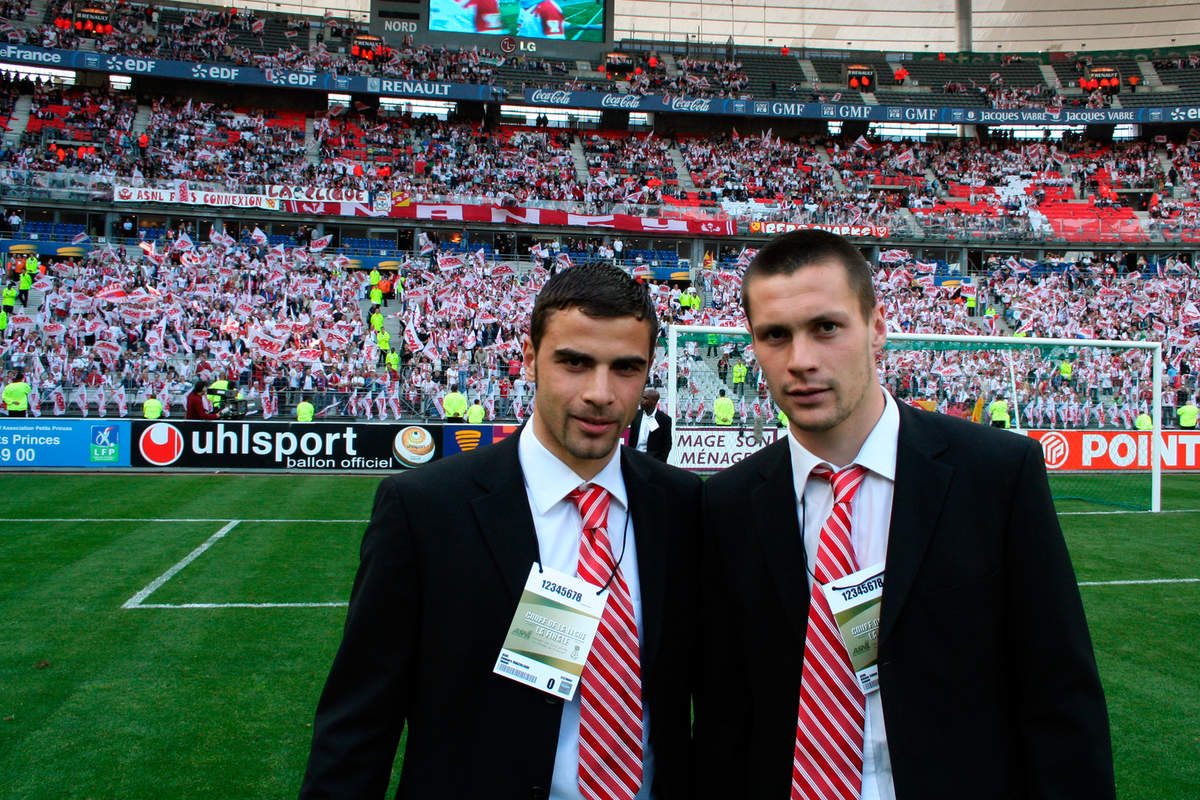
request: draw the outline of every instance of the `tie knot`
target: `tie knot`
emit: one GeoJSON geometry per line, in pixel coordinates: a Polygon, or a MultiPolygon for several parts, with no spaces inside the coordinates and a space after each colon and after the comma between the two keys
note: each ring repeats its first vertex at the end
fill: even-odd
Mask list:
{"type": "Polygon", "coordinates": [[[833,472],[831,468],[823,464],[819,464],[811,471],[814,477],[830,481],[833,490],[835,503],[848,503],[852,501],[855,494],[867,474],[867,470],[859,465],[853,464],[837,472],[833,472]]]}
{"type": "Polygon", "coordinates": [[[575,504],[583,521],[583,529],[590,530],[606,527],[609,502],[609,492],[599,485],[587,484],[569,492],[566,498],[575,504]]]}

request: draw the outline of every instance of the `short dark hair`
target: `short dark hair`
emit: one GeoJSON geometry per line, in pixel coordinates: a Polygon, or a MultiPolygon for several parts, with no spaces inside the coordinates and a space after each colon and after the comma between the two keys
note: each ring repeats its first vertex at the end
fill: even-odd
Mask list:
{"type": "Polygon", "coordinates": [[[586,262],[557,273],[550,278],[536,297],[531,317],[529,334],[535,350],[540,346],[550,316],[555,312],[574,307],[590,317],[603,318],[634,317],[647,323],[651,350],[658,330],[658,322],[654,306],[646,286],[611,264],[586,262]]]}
{"type": "Polygon", "coordinates": [[[840,235],[815,229],[805,229],[790,232],[777,236],[758,252],[747,268],[742,280],[741,301],[746,317],[750,320],[749,287],[753,279],[760,276],[781,275],[787,276],[806,266],[831,261],[835,261],[844,267],[850,287],[858,298],[864,318],[868,319],[877,302],[872,279],[872,270],[858,247],[840,235]]]}

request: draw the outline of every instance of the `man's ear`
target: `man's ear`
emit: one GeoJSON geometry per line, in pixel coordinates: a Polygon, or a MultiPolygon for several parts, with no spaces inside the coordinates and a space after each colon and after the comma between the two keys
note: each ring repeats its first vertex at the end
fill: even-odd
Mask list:
{"type": "Polygon", "coordinates": [[[522,343],[522,348],[524,364],[525,379],[530,382],[536,383],[536,350],[530,337],[527,333],[523,338],[522,343]]]}

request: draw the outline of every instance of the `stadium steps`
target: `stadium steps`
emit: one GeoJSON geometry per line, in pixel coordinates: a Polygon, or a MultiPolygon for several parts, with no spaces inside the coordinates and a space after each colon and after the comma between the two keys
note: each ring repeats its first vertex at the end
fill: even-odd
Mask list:
{"type": "Polygon", "coordinates": [[[669,153],[676,170],[679,189],[685,192],[693,192],[697,191],[689,169],[681,151],[676,143],[671,146],[669,153]]]}
{"type": "Polygon", "coordinates": [[[136,138],[147,131],[150,122],[153,114],[151,106],[144,104],[139,104],[137,112],[132,125],[132,138],[136,138]]]}
{"type": "Polygon", "coordinates": [[[1152,230],[1150,223],[1151,222],[1149,211],[1133,211],[1139,222],[1139,224],[1143,231],[1146,231],[1150,241],[1165,241],[1161,231],[1152,230]]]}
{"type": "Polygon", "coordinates": [[[1109,103],[1109,107],[1115,109],[1120,109],[1125,107],[1121,102],[1120,96],[1115,94],[1110,97],[1109,103]]]}
{"type": "Polygon", "coordinates": [[[1059,78],[1053,67],[1048,64],[1039,64],[1039,68],[1044,84],[1050,88],[1054,88],[1058,82],[1059,78]]]}
{"type": "Polygon", "coordinates": [[[1143,86],[1155,88],[1161,87],[1164,85],[1159,74],[1151,61],[1138,61],[1138,67],[1141,77],[1141,82],[1143,86]]]}
{"type": "Polygon", "coordinates": [[[307,163],[315,165],[319,163],[319,144],[315,132],[315,119],[311,117],[306,117],[305,122],[305,137],[304,141],[305,153],[305,159],[307,163]]]}
{"type": "MultiPolygon", "coordinates": [[[[34,28],[39,27],[49,14],[50,4],[45,0],[33,0],[28,5],[28,12],[23,19],[14,18],[9,20],[15,27],[22,28],[34,28]]],[[[52,16],[48,21],[53,21],[52,16]]]]}
{"type": "Polygon", "coordinates": [[[817,83],[820,79],[815,67],[810,59],[799,59],[800,68],[806,79],[811,84],[817,83]]]}
{"type": "Polygon", "coordinates": [[[25,131],[29,120],[32,103],[32,97],[28,95],[22,95],[17,98],[12,115],[8,123],[8,129],[3,138],[3,145],[9,149],[17,149],[21,138],[25,131]]]}
{"type": "Polygon", "coordinates": [[[916,232],[912,235],[917,239],[923,239],[925,235],[923,227],[914,213],[909,208],[900,208],[900,215],[907,223],[910,230],[916,232]]]}
{"type": "Polygon", "coordinates": [[[938,179],[936,175],[931,168],[925,168],[924,176],[928,186],[938,186],[937,193],[939,197],[949,197],[944,181],[938,179]]]}
{"type": "MultiPolygon", "coordinates": [[[[847,188],[838,169],[831,169],[831,174],[836,188],[843,193],[847,192],[847,188]]],[[[817,157],[823,164],[832,165],[832,161],[825,145],[817,145],[816,150],[817,157]]]]}
{"type": "Polygon", "coordinates": [[[674,54],[669,53],[664,53],[659,56],[665,71],[668,76],[677,77],[682,74],[679,69],[674,54]]]}
{"type": "Polygon", "coordinates": [[[880,103],[873,92],[860,92],[863,103],[867,105],[877,105],[880,103]]]}
{"type": "Polygon", "coordinates": [[[572,155],[572,161],[577,181],[581,186],[585,186],[590,182],[591,178],[587,165],[587,159],[583,149],[582,143],[577,135],[571,139],[570,151],[572,155]]]}

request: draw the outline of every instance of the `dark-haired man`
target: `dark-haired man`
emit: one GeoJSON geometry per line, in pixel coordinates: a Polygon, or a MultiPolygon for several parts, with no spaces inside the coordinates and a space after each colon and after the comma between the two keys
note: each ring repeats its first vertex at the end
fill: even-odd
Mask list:
{"type": "Polygon", "coordinates": [[[672,420],[666,413],[658,409],[660,393],[652,388],[647,388],[643,393],[640,408],[642,413],[636,414],[630,427],[630,445],[664,463],[668,460],[669,454],[672,447],[672,420]]]}
{"type": "Polygon", "coordinates": [[[385,793],[401,732],[409,728],[398,795],[407,798],[586,798],[590,800],[670,799],[689,796],[691,674],[698,594],[695,587],[700,480],[620,444],[621,435],[637,411],[653,350],[657,322],[647,289],[611,265],[586,264],[555,274],[537,297],[523,347],[526,373],[537,386],[533,417],[519,432],[500,443],[383,480],[363,542],[344,635],[318,707],[302,798],[378,798],[385,793]],[[581,664],[577,681],[539,678],[531,644],[509,659],[513,642],[540,642],[558,637],[565,648],[560,658],[581,664]],[[587,619],[564,625],[542,619],[600,597],[604,610],[590,618],[596,637],[587,648],[587,619]],[[537,601],[530,596],[549,584],[556,596],[537,601]]]}
{"type": "Polygon", "coordinates": [[[1035,441],[900,405],[880,387],[875,362],[887,338],[883,309],[875,298],[869,267],[855,246],[832,233],[804,231],[779,236],[760,251],[745,273],[742,299],[757,358],[776,402],[789,419],[789,435],[708,481],[704,504],[707,653],[696,705],[698,783],[712,798],[768,800],[917,800],[1114,797],[1106,708],[1075,579],[1051,500],[1040,448],[1035,441]]]}

